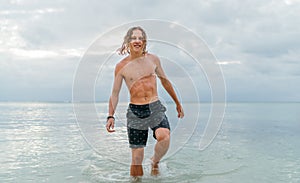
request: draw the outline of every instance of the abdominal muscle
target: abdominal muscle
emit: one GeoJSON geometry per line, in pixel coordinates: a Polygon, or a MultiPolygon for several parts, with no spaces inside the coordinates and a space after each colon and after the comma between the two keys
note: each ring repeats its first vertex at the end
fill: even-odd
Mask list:
{"type": "Polygon", "coordinates": [[[158,100],[157,88],[156,81],[156,76],[153,74],[150,75],[142,78],[141,78],[131,84],[129,89],[130,93],[130,103],[140,105],[144,104],[148,104],[154,102],[158,100]]]}

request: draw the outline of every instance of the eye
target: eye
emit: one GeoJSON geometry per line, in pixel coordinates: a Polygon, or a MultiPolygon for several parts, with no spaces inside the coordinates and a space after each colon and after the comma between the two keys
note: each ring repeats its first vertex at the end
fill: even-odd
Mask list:
{"type": "Polygon", "coordinates": [[[142,37],[131,37],[130,40],[131,41],[137,40],[142,41],[146,40],[142,37]]]}

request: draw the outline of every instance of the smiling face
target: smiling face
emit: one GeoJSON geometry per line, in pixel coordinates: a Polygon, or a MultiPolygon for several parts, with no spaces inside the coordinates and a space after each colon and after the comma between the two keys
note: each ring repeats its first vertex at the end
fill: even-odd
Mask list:
{"type": "Polygon", "coordinates": [[[119,54],[124,55],[128,53],[129,54],[133,53],[134,54],[138,54],[138,52],[141,50],[139,49],[141,46],[142,50],[142,54],[148,53],[147,52],[146,48],[147,42],[147,36],[145,32],[141,27],[137,26],[135,27],[133,27],[128,30],[126,36],[125,34],[124,40],[121,47],[118,50],[119,54]],[[136,51],[137,53],[135,53],[136,51]]]}
{"type": "Polygon", "coordinates": [[[133,30],[133,31],[129,41],[129,45],[130,53],[135,54],[143,54],[144,49],[145,45],[145,39],[141,30],[137,29],[133,30]]]}

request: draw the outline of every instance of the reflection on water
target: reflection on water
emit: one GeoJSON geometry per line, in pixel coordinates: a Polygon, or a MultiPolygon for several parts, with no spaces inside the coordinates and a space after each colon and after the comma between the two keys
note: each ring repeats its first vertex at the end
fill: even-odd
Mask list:
{"type": "Polygon", "coordinates": [[[6,115],[1,115],[1,127],[0,131],[1,141],[1,151],[0,155],[1,173],[1,182],[11,181],[12,182],[26,182],[32,180],[36,181],[59,180],[63,180],[67,177],[74,176],[73,173],[65,170],[66,168],[72,170],[77,164],[82,157],[78,156],[86,147],[81,137],[77,126],[74,122],[73,112],[68,104],[67,107],[62,104],[34,103],[0,103],[0,109],[1,113],[6,115]],[[57,169],[63,168],[63,173],[57,174],[57,169]]]}

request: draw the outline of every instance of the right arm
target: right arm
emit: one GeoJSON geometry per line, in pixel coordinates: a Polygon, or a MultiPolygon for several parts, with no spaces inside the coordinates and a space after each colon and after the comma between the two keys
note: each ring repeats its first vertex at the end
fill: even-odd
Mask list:
{"type": "MultiPolygon", "coordinates": [[[[122,85],[123,77],[120,72],[121,69],[119,64],[118,64],[115,69],[114,80],[113,86],[112,93],[109,100],[109,105],[108,116],[113,116],[115,112],[118,103],[119,97],[119,93],[122,85]]],[[[106,128],[108,132],[114,132],[114,120],[115,119],[111,118],[107,120],[106,128]]]]}

